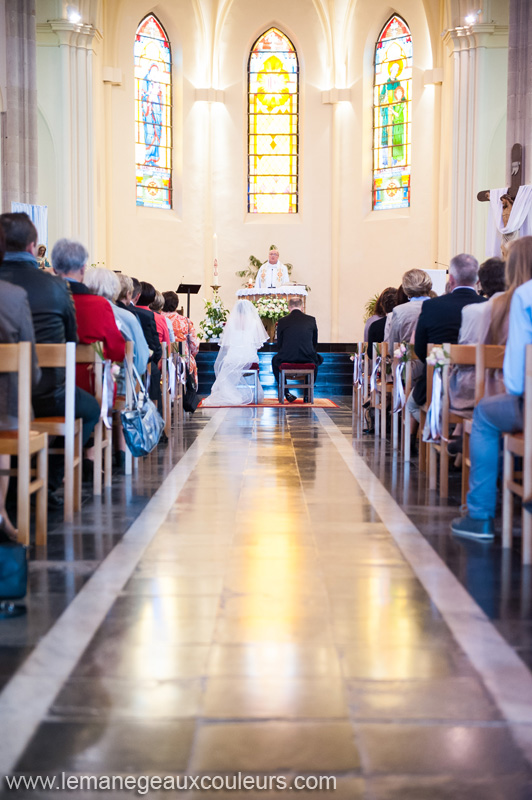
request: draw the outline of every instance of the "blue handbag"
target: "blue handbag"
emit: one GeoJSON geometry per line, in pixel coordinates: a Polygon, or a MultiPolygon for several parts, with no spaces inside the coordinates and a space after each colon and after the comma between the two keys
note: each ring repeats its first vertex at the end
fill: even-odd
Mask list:
{"type": "Polygon", "coordinates": [[[28,570],[27,565],[27,547],[20,544],[8,542],[0,545],[0,600],[11,599],[18,599],[22,598],[26,595],[28,570]]]}
{"type": "Polygon", "coordinates": [[[158,445],[164,427],[164,422],[155,405],[150,398],[135,367],[134,372],[141,390],[137,393],[127,362],[125,362],[127,375],[132,385],[132,407],[121,412],[121,421],[126,444],[134,457],[146,456],[158,445]]]}

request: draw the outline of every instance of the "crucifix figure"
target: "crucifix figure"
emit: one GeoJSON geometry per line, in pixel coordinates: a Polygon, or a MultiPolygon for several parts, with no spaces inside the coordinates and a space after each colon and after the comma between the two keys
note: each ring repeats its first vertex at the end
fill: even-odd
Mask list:
{"type": "MultiPolygon", "coordinates": [[[[511,186],[497,198],[502,207],[498,206],[496,198],[491,194],[490,190],[483,190],[477,194],[477,199],[482,202],[489,202],[494,213],[495,223],[501,238],[500,245],[503,256],[509,242],[519,237],[521,228],[528,216],[528,202],[526,208],[520,208],[519,214],[509,227],[512,210],[519,191],[522,187],[521,183],[523,159],[523,149],[521,144],[515,143],[511,151],[511,186]],[[499,224],[498,211],[502,217],[502,230],[499,224]]],[[[493,252],[487,252],[488,257],[496,254],[493,252]]],[[[488,234],[488,242],[490,237],[488,234]]]]}

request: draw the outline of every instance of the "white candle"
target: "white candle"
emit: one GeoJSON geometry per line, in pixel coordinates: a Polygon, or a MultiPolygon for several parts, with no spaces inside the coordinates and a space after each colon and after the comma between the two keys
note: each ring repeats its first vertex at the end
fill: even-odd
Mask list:
{"type": "Polygon", "coordinates": [[[218,252],[217,248],[218,244],[217,239],[217,234],[215,233],[213,237],[213,256],[214,260],[217,260],[218,256],[218,252]]]}

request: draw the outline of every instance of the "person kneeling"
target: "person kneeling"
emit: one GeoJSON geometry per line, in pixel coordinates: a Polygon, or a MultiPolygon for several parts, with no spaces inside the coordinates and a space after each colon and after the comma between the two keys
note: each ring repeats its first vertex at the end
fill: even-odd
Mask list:
{"type": "MultiPolygon", "coordinates": [[[[277,384],[279,384],[280,365],[285,362],[292,363],[315,363],[314,380],[317,381],[318,367],[323,361],[323,357],[316,351],[318,340],[318,330],[315,318],[302,312],[302,299],[297,297],[289,298],[288,305],[290,313],[278,321],[277,329],[278,353],[272,358],[272,368],[277,384]]],[[[293,402],[296,398],[286,388],[285,397],[289,402],[293,402]]],[[[305,403],[309,398],[305,396],[305,403]]]]}

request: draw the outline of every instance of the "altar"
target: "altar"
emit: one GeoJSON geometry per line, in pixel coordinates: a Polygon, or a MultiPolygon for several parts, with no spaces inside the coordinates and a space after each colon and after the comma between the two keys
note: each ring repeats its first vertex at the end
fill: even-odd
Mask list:
{"type": "Polygon", "coordinates": [[[306,301],[307,291],[304,285],[288,285],[275,288],[268,288],[262,289],[254,288],[243,288],[236,292],[239,299],[247,299],[253,302],[263,299],[267,296],[277,299],[283,299],[290,300],[290,298],[295,297],[302,299],[302,311],[306,314],[306,301]]]}

